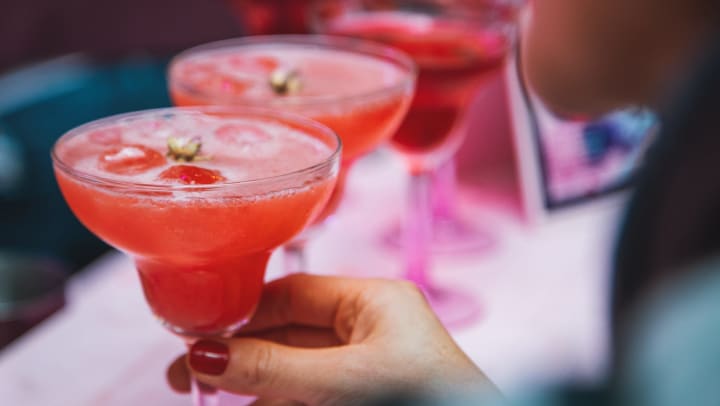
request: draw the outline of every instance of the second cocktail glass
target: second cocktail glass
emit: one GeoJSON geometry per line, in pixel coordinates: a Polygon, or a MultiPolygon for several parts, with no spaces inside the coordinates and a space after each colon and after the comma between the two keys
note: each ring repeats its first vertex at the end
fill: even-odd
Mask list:
{"type": "MultiPolygon", "coordinates": [[[[193,48],[178,55],[171,64],[169,71],[169,83],[172,99],[178,105],[221,105],[260,106],[302,114],[328,126],[339,135],[343,143],[343,159],[337,187],[328,205],[316,222],[320,223],[334,212],[341,199],[347,173],[353,163],[393,136],[408,110],[413,95],[416,73],[415,64],[408,56],[392,48],[357,39],[315,35],[294,35],[290,36],[261,36],[222,41],[193,48]]],[[[305,238],[300,238],[285,246],[287,272],[307,270],[304,254],[305,238]]]]}
{"type": "MultiPolygon", "coordinates": [[[[301,232],[322,209],[330,196],[338,175],[341,143],[336,135],[326,127],[302,117],[264,110],[211,108],[153,110],[106,118],[77,128],[60,138],[51,152],[57,181],[69,206],[82,223],[105,242],[129,255],[135,262],[146,298],[153,312],[166,328],[191,342],[200,337],[230,335],[251,317],[260,298],[266,266],[272,251],[301,232]]],[[[193,384],[195,405],[214,405],[218,399],[212,391],[193,384]]]]}
{"type": "MultiPolygon", "coordinates": [[[[405,276],[424,288],[438,315],[449,325],[460,324],[474,319],[480,308],[472,297],[461,292],[438,288],[429,277],[434,226],[432,200],[432,177],[443,165],[451,171],[448,181],[454,182],[452,167],[448,164],[464,139],[466,131],[466,112],[471,99],[488,79],[498,74],[513,43],[520,0],[317,0],[312,9],[312,26],[316,31],[327,34],[352,36],[382,42],[404,51],[414,59],[419,68],[416,93],[407,116],[392,140],[393,147],[406,162],[410,177],[408,205],[404,226],[405,276]]],[[[455,202],[450,201],[445,206],[446,210],[455,202]]],[[[481,235],[479,241],[486,241],[487,236],[481,235]]]]}

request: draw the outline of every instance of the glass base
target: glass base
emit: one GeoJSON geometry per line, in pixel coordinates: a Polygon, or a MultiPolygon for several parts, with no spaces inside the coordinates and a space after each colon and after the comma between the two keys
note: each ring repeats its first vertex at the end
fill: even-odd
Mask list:
{"type": "MultiPolygon", "coordinates": [[[[461,218],[434,218],[432,226],[432,233],[430,243],[430,248],[431,252],[438,254],[473,252],[483,252],[489,250],[496,246],[496,241],[491,234],[484,229],[473,224],[461,218]]],[[[400,223],[397,223],[388,230],[383,237],[384,244],[394,249],[399,249],[404,247],[403,231],[400,223]]]]}
{"type": "Polygon", "coordinates": [[[483,314],[483,308],[479,301],[470,293],[459,290],[437,287],[425,287],[420,289],[422,289],[427,299],[433,310],[445,327],[449,329],[458,329],[469,326],[480,320],[483,314]]]}

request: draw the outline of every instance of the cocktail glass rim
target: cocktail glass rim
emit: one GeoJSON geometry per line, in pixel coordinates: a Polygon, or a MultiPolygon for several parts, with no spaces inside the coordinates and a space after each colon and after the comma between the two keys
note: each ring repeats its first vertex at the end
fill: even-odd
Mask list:
{"type": "Polygon", "coordinates": [[[109,116],[89,122],[74,128],[63,134],[55,143],[51,151],[52,161],[57,169],[79,181],[99,186],[123,188],[146,192],[160,192],[207,191],[228,188],[247,187],[263,184],[287,181],[293,178],[313,173],[328,167],[339,161],[342,149],[342,140],[332,129],[316,121],[299,114],[283,112],[272,109],[238,106],[194,106],[192,107],[172,107],[142,110],[109,116]],[[62,160],[58,153],[58,148],[69,139],[92,130],[106,127],[108,123],[115,123],[124,119],[155,115],[174,114],[179,112],[214,114],[236,118],[240,117],[270,119],[283,123],[289,123],[299,124],[305,128],[311,128],[323,132],[336,142],[336,146],[329,155],[318,162],[303,168],[275,175],[237,181],[227,181],[211,184],[179,185],[175,184],[141,183],[130,180],[120,180],[93,174],[77,169],[62,160]]]}
{"type": "MultiPolygon", "coordinates": [[[[342,146],[342,141],[335,132],[326,126],[300,115],[281,112],[275,110],[233,106],[204,106],[200,107],[178,107],[144,110],[110,116],[73,128],[60,137],[53,146],[51,155],[55,169],[83,184],[91,183],[100,187],[120,187],[126,190],[137,191],[194,191],[222,188],[246,187],[261,184],[280,182],[286,186],[292,178],[306,179],[315,172],[323,172],[330,170],[328,179],[337,174],[342,146]],[[146,184],[129,181],[122,181],[91,174],[74,168],[60,158],[58,149],[65,141],[96,128],[101,128],[107,125],[128,118],[168,114],[179,112],[196,112],[229,116],[230,118],[243,117],[270,119],[300,127],[308,131],[317,130],[335,142],[335,148],[318,162],[297,170],[293,170],[282,174],[247,180],[226,182],[210,185],[168,185],[146,184]]],[[[199,384],[194,378],[190,378],[193,395],[193,402],[198,405],[217,404],[217,390],[199,384]]],[[[163,323],[172,332],[182,335],[182,331],[174,330],[172,323],[163,323]]],[[[186,345],[190,345],[192,340],[186,337],[186,345]]],[[[227,326],[229,331],[238,326],[227,326]]],[[[205,194],[199,193],[197,198],[201,198],[205,194]]],[[[258,196],[264,193],[249,193],[258,196]]],[[[127,253],[131,258],[136,255],[127,253]]]]}
{"type": "Polygon", "coordinates": [[[274,108],[293,107],[303,107],[330,104],[341,104],[345,102],[372,99],[395,91],[399,92],[414,85],[418,72],[418,67],[412,58],[404,52],[378,42],[339,35],[309,34],[264,35],[235,38],[212,42],[190,48],[176,55],[169,64],[167,74],[170,88],[176,87],[209,104],[217,104],[251,106],[269,106],[274,108]],[[388,60],[405,70],[407,74],[400,75],[398,82],[354,94],[337,95],[335,94],[308,96],[262,97],[248,97],[241,94],[231,95],[219,92],[210,92],[185,83],[173,75],[173,69],[183,60],[201,52],[212,51],[224,51],[243,47],[260,45],[289,45],[309,48],[332,49],[371,56],[388,60]]]}
{"type": "MultiPolygon", "coordinates": [[[[391,14],[403,13],[403,15],[437,21],[451,21],[455,24],[481,24],[487,27],[495,24],[499,30],[506,25],[505,18],[501,24],[497,18],[497,10],[498,6],[504,6],[506,10],[519,13],[528,0],[503,0],[446,2],[442,0],[415,0],[407,2],[411,5],[416,4],[438,5],[439,9],[424,9],[410,8],[401,10],[389,9],[365,10],[360,8],[354,13],[391,14]]],[[[319,35],[342,35],[340,34],[326,34],[328,26],[333,19],[328,19],[322,15],[322,8],[329,3],[342,3],[349,6],[362,7],[362,2],[335,0],[319,0],[312,3],[308,9],[308,18],[311,29],[319,35]]],[[[346,11],[340,15],[347,15],[346,11]]]]}

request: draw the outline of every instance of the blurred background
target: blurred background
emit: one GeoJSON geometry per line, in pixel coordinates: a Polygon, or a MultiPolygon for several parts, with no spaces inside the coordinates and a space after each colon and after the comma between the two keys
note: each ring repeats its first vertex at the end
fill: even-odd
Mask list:
{"type": "Polygon", "coordinates": [[[48,153],[55,139],[70,128],[97,118],[122,112],[170,105],[165,85],[165,68],[170,56],[185,48],[208,41],[241,35],[244,30],[233,14],[231,1],[171,1],[161,0],[99,1],[73,0],[60,2],[47,0],[3,0],[0,8],[4,11],[0,17],[0,145],[0,208],[4,229],[13,231],[0,236],[2,249],[36,255],[44,255],[60,261],[71,271],[83,266],[106,248],[80,226],[63,203],[54,183],[48,153]]]}
{"type": "MultiPolygon", "coordinates": [[[[53,176],[49,152],[54,141],[66,131],[78,125],[101,117],[124,112],[170,105],[165,83],[165,70],[170,57],[181,50],[205,42],[242,35],[246,31],[244,3],[230,0],[125,0],[121,1],[89,0],[1,0],[0,5],[0,135],[0,228],[0,329],[0,348],[63,304],[57,292],[66,276],[80,269],[108,249],[76,220],[61,197],[53,176]]],[[[265,29],[273,28],[261,8],[248,14],[265,29]]]]}

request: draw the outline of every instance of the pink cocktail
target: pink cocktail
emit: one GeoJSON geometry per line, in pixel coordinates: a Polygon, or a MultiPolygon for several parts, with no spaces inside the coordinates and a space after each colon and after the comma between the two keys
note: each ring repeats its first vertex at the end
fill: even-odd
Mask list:
{"type": "MultiPolygon", "coordinates": [[[[234,105],[271,107],[279,110],[296,112],[327,125],[339,135],[343,143],[343,159],[337,187],[328,205],[316,222],[321,222],[335,210],[340,202],[347,172],[354,161],[370,152],[393,135],[407,112],[413,94],[415,79],[415,65],[406,55],[391,48],[356,39],[337,37],[301,35],[255,37],[217,42],[185,51],[174,59],[169,70],[169,83],[172,99],[178,105],[234,105]]],[[[289,267],[304,268],[302,257],[302,243],[298,240],[289,251],[299,256],[289,267]]]]}
{"type": "MultiPolygon", "coordinates": [[[[313,25],[317,31],[328,34],[356,37],[382,42],[402,50],[413,58],[419,69],[416,91],[409,112],[392,140],[393,147],[406,162],[410,177],[408,208],[403,233],[403,246],[406,250],[406,277],[424,288],[440,316],[449,324],[464,323],[474,318],[478,313],[471,297],[440,289],[430,281],[429,272],[431,261],[430,253],[441,234],[433,217],[431,180],[440,167],[449,163],[465,137],[465,115],[470,101],[486,81],[498,74],[513,43],[515,22],[520,0],[460,0],[454,1],[424,0],[318,0],[313,9],[313,25]]],[[[476,239],[486,245],[489,240],[484,233],[476,239]]]]}
{"type": "Polygon", "coordinates": [[[55,145],[52,154],[57,181],[70,208],[84,225],[104,241],[131,256],[135,261],[146,298],[155,315],[172,331],[186,337],[228,335],[249,319],[260,297],[266,265],[272,250],[296,236],[318,215],[331,194],[339,170],[340,140],[326,127],[301,117],[262,110],[244,109],[196,108],[152,110],[107,118],[81,126],[64,135],[55,145]]]}
{"type": "Polygon", "coordinates": [[[404,51],[413,58],[419,68],[416,90],[409,112],[392,139],[392,145],[405,157],[412,172],[423,172],[433,169],[453,154],[462,134],[454,129],[460,122],[470,100],[487,78],[501,68],[511,40],[505,33],[492,30],[483,30],[469,21],[428,17],[417,13],[393,11],[350,13],[328,21],[324,29],[326,33],[345,35],[380,41],[404,51]]]}

